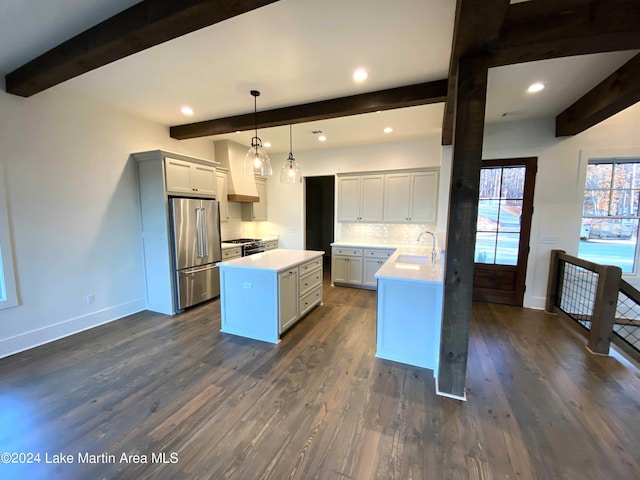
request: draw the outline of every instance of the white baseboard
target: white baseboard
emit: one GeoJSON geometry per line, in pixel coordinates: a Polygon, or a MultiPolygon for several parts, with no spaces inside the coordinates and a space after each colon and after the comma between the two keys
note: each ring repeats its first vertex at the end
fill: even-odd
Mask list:
{"type": "Polygon", "coordinates": [[[527,308],[539,310],[545,310],[546,306],[546,297],[532,297],[526,301],[524,307],[527,308]]]}
{"type": "Polygon", "coordinates": [[[0,340],[0,359],[38,346],[39,346],[97,326],[117,320],[124,317],[141,311],[145,309],[145,303],[143,297],[136,300],[104,309],[93,313],[73,318],[51,325],[8,338],[0,340]]]}

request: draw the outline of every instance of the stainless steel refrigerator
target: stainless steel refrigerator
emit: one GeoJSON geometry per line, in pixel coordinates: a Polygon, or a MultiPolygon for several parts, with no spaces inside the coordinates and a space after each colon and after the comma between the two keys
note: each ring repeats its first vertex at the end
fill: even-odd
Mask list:
{"type": "Polygon", "coordinates": [[[219,273],[215,263],[221,261],[221,249],[219,207],[219,203],[214,200],[182,198],[170,198],[170,209],[172,224],[172,239],[174,250],[174,266],[177,301],[179,310],[220,295],[219,273]]]}

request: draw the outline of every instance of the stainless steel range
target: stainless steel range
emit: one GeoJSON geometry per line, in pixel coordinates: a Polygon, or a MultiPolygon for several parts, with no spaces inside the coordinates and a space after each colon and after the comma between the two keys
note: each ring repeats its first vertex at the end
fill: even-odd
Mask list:
{"type": "Polygon", "coordinates": [[[266,250],[266,243],[260,239],[244,238],[239,238],[241,239],[225,240],[226,243],[240,244],[242,248],[242,256],[246,256],[267,251],[266,250]]]}

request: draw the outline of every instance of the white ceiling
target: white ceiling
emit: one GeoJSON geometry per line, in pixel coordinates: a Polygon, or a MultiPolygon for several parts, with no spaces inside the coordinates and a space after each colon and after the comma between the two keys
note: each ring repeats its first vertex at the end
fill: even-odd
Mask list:
{"type": "MultiPolygon", "coordinates": [[[[273,4],[141,52],[66,82],[53,88],[96,99],[168,126],[251,112],[253,107],[252,89],[261,90],[257,111],[446,78],[451,47],[455,6],[455,0],[322,0],[281,0],[273,4]],[[365,67],[369,73],[368,81],[357,85],[350,76],[356,67],[365,67]],[[186,118],[179,110],[184,105],[192,106],[195,114],[186,118]]],[[[555,116],[638,52],[629,51],[552,60],[490,69],[486,119],[488,123],[520,119],[555,116]],[[534,96],[525,92],[533,81],[542,81],[548,88],[534,96]]],[[[133,0],[1,0],[0,5],[0,73],[8,73],[52,47],[137,2],[133,0]]],[[[317,148],[439,135],[444,104],[431,105],[294,125],[294,151],[317,148]],[[322,130],[329,139],[323,143],[318,142],[313,130],[322,130]],[[387,125],[395,130],[389,134],[381,132],[387,125]]],[[[271,152],[288,151],[288,126],[260,130],[259,137],[272,143],[271,152]]],[[[248,146],[252,131],[215,137],[231,138],[248,146]]]]}

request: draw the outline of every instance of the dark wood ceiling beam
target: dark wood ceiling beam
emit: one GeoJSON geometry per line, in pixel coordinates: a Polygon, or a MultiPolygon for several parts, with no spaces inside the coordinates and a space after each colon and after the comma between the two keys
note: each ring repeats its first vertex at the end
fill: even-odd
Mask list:
{"type": "Polygon", "coordinates": [[[556,118],[556,136],[565,136],[577,134],[591,127],[640,101],[640,54],[638,54],[560,114],[556,118]]]}
{"type": "Polygon", "coordinates": [[[455,96],[457,79],[457,68],[458,62],[461,57],[488,53],[493,48],[498,39],[498,35],[508,11],[509,7],[509,0],[458,0],[456,8],[453,42],[449,68],[448,91],[443,121],[442,140],[442,145],[452,145],[455,96]]]}
{"type": "MultiPolygon", "coordinates": [[[[447,80],[434,81],[327,100],[263,111],[259,111],[257,116],[258,128],[264,128],[315,121],[386,110],[444,102],[447,94],[447,80]]],[[[253,129],[255,125],[254,112],[240,115],[170,127],[170,137],[181,140],[228,133],[253,129]]]]}
{"type": "Polygon", "coordinates": [[[278,0],[237,0],[232,2],[225,0],[145,0],[83,32],[6,75],[6,89],[8,93],[28,97],[60,83],[120,59],[167,41],[275,2],[278,0]]]}
{"type": "Polygon", "coordinates": [[[569,56],[635,49],[640,49],[640,2],[636,0],[537,0],[510,5],[497,42],[492,51],[491,67],[569,56]]]}

